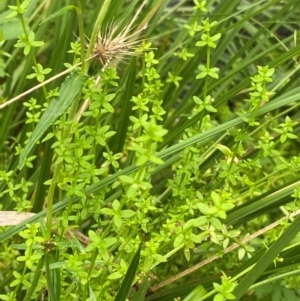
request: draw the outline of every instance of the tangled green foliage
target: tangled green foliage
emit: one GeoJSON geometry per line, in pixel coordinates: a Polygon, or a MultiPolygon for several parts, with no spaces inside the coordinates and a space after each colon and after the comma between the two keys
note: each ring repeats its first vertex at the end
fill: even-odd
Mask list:
{"type": "Polygon", "coordinates": [[[299,132],[299,56],[298,34],[291,20],[297,19],[299,11],[296,1],[192,1],[117,1],[64,1],[7,0],[0,14],[0,74],[1,78],[0,145],[0,225],[4,226],[0,231],[0,300],[10,301],[21,300],[117,300],[182,300],[189,301],[212,300],[299,300],[299,217],[300,181],[299,132]],[[32,92],[20,94],[33,86],[32,92]],[[16,96],[18,102],[7,102],[16,96]]]}

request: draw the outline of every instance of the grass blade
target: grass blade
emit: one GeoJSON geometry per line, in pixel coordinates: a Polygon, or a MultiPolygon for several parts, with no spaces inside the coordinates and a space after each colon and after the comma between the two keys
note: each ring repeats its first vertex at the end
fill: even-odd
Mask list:
{"type": "Polygon", "coordinates": [[[42,116],[40,120],[32,134],[21,155],[20,154],[19,167],[23,165],[26,157],[34,146],[35,144],[42,136],[51,124],[66,111],[74,99],[78,94],[81,90],[86,78],[82,74],[78,74],[74,73],[65,80],[60,89],[60,95],[57,99],[53,99],[50,104],[47,110],[42,116]]]}
{"type": "Polygon", "coordinates": [[[142,244],[141,244],[138,249],[132,261],[131,262],[124,279],[120,288],[114,300],[117,301],[125,301],[128,295],[130,290],[138,267],[140,256],[142,244]]]}

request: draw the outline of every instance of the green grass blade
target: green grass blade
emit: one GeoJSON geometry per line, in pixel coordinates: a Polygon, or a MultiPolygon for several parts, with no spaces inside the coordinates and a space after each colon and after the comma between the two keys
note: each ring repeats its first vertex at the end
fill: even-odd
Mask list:
{"type": "Polygon", "coordinates": [[[74,9],[78,9],[75,7],[77,6],[70,5],[66,6],[62,8],[54,13],[45,18],[40,24],[43,24],[58,17],[63,15],[68,12],[74,9]]]}
{"type": "Polygon", "coordinates": [[[257,198],[246,203],[236,208],[233,212],[228,214],[226,221],[226,223],[231,225],[245,223],[250,219],[252,219],[258,215],[261,215],[290,201],[291,201],[291,196],[294,190],[299,184],[300,179],[298,176],[293,182],[288,184],[284,184],[282,187],[278,187],[272,191],[262,195],[257,198]]]}
{"type": "Polygon", "coordinates": [[[38,263],[36,269],[34,277],[32,281],[32,285],[33,284],[26,292],[26,294],[23,301],[29,301],[31,298],[33,294],[39,279],[41,275],[42,270],[44,262],[44,258],[41,258],[38,263]]]}
{"type": "Polygon", "coordinates": [[[43,158],[39,172],[38,182],[36,195],[35,198],[32,210],[32,212],[36,213],[41,211],[43,207],[46,193],[48,187],[44,184],[45,181],[49,179],[50,175],[51,165],[52,167],[53,149],[52,150],[51,146],[53,143],[53,139],[49,139],[51,140],[46,141],[44,147],[43,152],[44,150],[43,157],[43,158]]]}
{"type": "Polygon", "coordinates": [[[55,270],[56,269],[50,269],[50,265],[54,262],[54,258],[53,254],[47,253],[45,255],[45,266],[46,272],[47,288],[49,295],[51,301],[58,301],[60,300],[59,295],[59,290],[60,285],[59,278],[59,269],[55,270]]]}
{"type": "Polygon", "coordinates": [[[142,245],[141,243],[134,257],[133,258],[127,271],[125,277],[117,294],[114,300],[117,301],[125,301],[130,291],[132,284],[133,281],[137,271],[139,263],[141,250],[142,245]]]}
{"type": "Polygon", "coordinates": [[[126,136],[127,129],[130,121],[129,116],[131,115],[131,111],[133,103],[130,101],[133,95],[135,86],[136,70],[136,60],[134,57],[132,65],[130,64],[126,81],[124,83],[125,88],[124,92],[121,96],[121,112],[119,117],[118,115],[118,120],[120,120],[118,124],[118,129],[113,141],[113,149],[115,153],[122,151],[126,136]]]}

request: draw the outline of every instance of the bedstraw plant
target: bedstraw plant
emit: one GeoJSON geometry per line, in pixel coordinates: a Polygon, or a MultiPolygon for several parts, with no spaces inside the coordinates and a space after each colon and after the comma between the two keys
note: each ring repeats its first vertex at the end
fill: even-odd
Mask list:
{"type": "Polygon", "coordinates": [[[299,140],[299,52],[297,24],[299,9],[297,0],[241,1],[108,0],[100,1],[70,0],[66,1],[8,0],[0,4],[0,229],[0,300],[10,301],[23,300],[117,300],[149,301],[176,300],[194,301],[207,300],[299,300],[299,240],[300,158],[298,154],[299,140]]]}

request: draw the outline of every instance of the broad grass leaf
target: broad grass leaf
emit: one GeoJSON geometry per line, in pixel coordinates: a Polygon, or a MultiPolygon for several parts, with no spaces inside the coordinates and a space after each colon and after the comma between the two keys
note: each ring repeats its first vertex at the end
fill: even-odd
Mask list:
{"type": "Polygon", "coordinates": [[[86,77],[81,74],[72,73],[69,77],[68,76],[61,86],[59,91],[60,95],[56,98],[53,99],[47,109],[42,116],[20,156],[19,163],[19,168],[23,166],[25,159],[35,144],[42,136],[48,128],[54,122],[68,109],[75,97],[79,94],[86,79],[86,77]]]}

